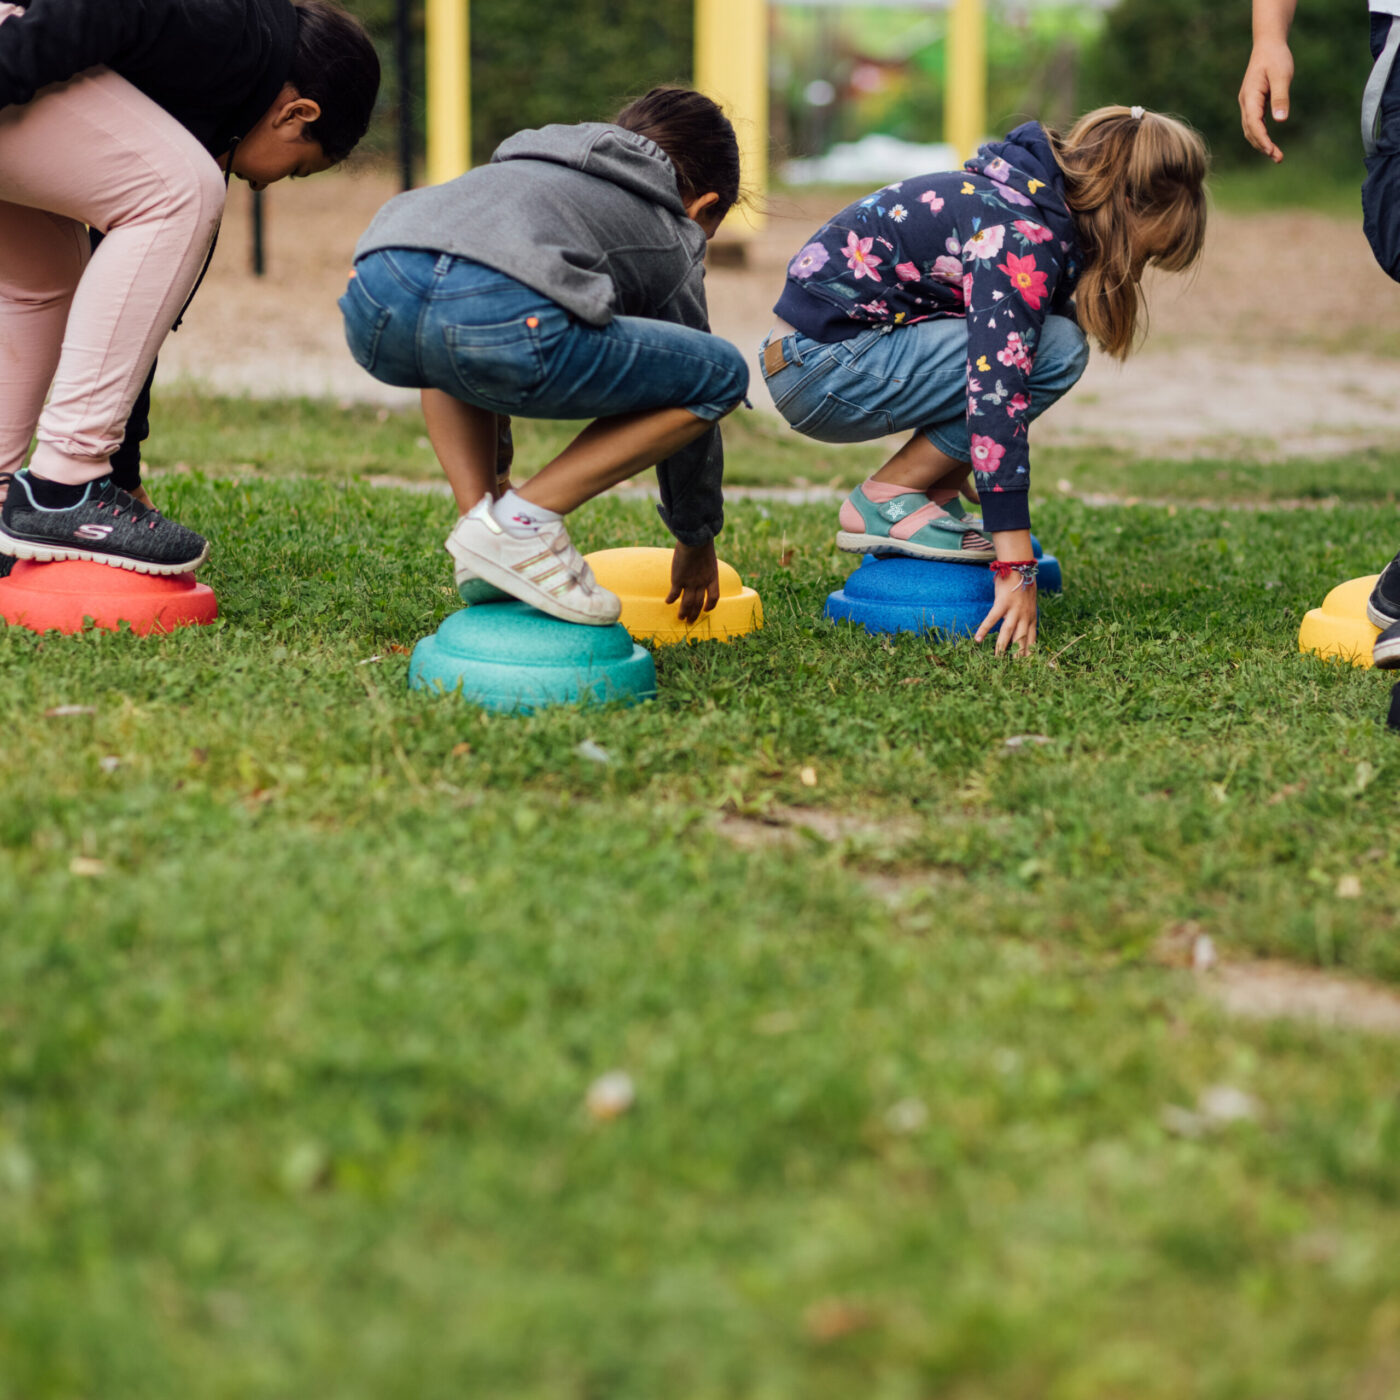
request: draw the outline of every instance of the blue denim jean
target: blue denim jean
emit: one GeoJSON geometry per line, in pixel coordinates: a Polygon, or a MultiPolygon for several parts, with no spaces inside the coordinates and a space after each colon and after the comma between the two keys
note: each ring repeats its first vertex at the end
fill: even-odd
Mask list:
{"type": "Polygon", "coordinates": [[[618,316],[602,328],[583,323],[556,303],[510,277],[467,259],[423,250],[386,249],[362,257],[340,303],[350,352],[361,366],[380,381],[399,386],[437,389],[490,412],[541,418],[595,418],[678,406],[709,422],[723,417],[743,399],[749,379],[742,352],[713,334],[649,318],[618,316]]]}
{"type": "MultiPolygon", "coordinates": [[[[967,328],[964,320],[946,317],[898,327],[876,327],[846,341],[826,345],[795,331],[782,339],[787,366],[765,379],[777,408],[794,430],[822,442],[853,444],[908,430],[919,430],[938,448],[957,461],[971,461],[967,419],[967,328]]],[[[1064,316],[1048,316],[1044,324],[1031,372],[1029,420],[1039,416],[1078,381],[1088,361],[1088,342],[1077,324],[1064,316]]]]}

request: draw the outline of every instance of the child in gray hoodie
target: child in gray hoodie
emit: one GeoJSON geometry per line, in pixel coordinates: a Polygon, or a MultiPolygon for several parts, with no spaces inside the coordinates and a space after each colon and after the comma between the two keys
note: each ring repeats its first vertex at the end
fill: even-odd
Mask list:
{"type": "Polygon", "coordinates": [[[603,625],[616,621],[621,603],[598,583],[567,535],[562,517],[606,489],[657,464],[662,517],[676,539],[670,601],[688,622],[719,601],[714,539],[723,526],[721,419],[744,399],[749,376],[742,352],[709,332],[703,281],[704,246],[739,197],[739,155],[732,125],[712,101],[688,89],[657,88],[624,109],[613,123],[557,125],[519,133],[501,144],[488,164],[441,186],[405,193],[383,207],[357,246],[354,274],[341,303],[351,354],[383,382],[420,388],[428,433],[463,514],[447,541],[463,600],[474,603],[509,594],[567,621],[603,625]],[[498,447],[510,415],[596,420],[517,491],[497,472],[498,447]]]}

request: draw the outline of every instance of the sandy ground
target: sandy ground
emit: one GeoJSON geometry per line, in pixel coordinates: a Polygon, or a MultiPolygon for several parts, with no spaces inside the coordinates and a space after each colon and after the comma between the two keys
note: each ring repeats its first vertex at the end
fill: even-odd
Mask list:
{"type": "MultiPolygon", "coordinates": [[[[1214,216],[1204,263],[1192,278],[1164,278],[1151,288],[1152,331],[1144,349],[1123,366],[1096,355],[1080,387],[1036,426],[1037,442],[1102,446],[1179,455],[1230,453],[1268,458],[1400,443],[1400,359],[1365,353],[1380,342],[1400,349],[1400,289],[1376,268],[1356,222],[1305,213],[1214,216]]],[[[185,377],[225,392],[322,395],[397,404],[415,396],[380,385],[358,369],[344,348],[336,300],[344,288],[355,240],[394,187],[373,171],[277,186],[267,197],[269,266],[261,280],[251,275],[249,195],[235,182],[216,260],[185,325],[162,352],[161,383],[185,377]]],[[[775,200],[765,230],[750,246],[745,268],[715,266],[708,275],[714,329],[749,351],[766,335],[786,261],[834,206],[830,196],[815,194],[775,200]]],[[[773,412],[757,374],[753,402],[763,411],[773,412]]]]}

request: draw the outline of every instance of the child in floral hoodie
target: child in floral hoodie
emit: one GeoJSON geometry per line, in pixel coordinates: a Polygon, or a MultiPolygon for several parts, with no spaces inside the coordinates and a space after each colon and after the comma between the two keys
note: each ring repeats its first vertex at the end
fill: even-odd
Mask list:
{"type": "Polygon", "coordinates": [[[1142,271],[1149,261],[1177,270],[1193,262],[1203,243],[1205,151],[1195,132],[1170,118],[1126,108],[1104,108],[1085,117],[1063,138],[1031,122],[981,149],[962,171],[935,173],[888,186],[843,210],[820,229],[793,258],[775,312],[780,321],[762,349],[763,370],[776,405],[796,431],[826,442],[855,442],[914,428],[914,436],[842,506],[837,546],[851,551],[990,564],[998,575],[997,599],[977,638],[1005,619],[996,649],[1030,650],[1035,636],[1034,568],[1029,537],[1029,423],[1078,382],[1088,358],[1084,326],[1113,354],[1125,355],[1134,342],[1142,271]],[[984,522],[969,521],[956,499],[971,468],[984,522]]]}

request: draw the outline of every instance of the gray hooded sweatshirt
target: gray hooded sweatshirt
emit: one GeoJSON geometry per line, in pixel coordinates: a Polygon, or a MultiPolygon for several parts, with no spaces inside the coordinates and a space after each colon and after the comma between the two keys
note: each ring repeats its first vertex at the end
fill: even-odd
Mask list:
{"type": "MultiPolygon", "coordinates": [[[[699,226],[686,215],[670,160],[652,140],[610,124],[586,123],[521,131],[498,146],[489,163],[443,185],[407,192],[383,206],[356,247],[356,259],[386,248],[424,249],[465,257],[511,276],[592,326],[606,326],[615,315],[640,316],[709,331],[703,283],[705,238],[699,226]]],[[[657,466],[662,518],[678,541],[692,546],[708,542],[723,528],[721,438],[718,425],[657,466]]]]}

